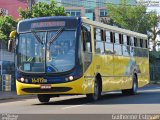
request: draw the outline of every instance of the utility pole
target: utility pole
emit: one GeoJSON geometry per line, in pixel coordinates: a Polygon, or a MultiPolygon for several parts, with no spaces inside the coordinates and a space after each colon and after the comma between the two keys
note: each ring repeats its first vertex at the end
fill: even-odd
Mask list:
{"type": "Polygon", "coordinates": [[[2,41],[1,43],[0,46],[1,44],[0,50],[1,54],[0,52],[1,55],[0,56],[1,60],[0,58],[0,63],[1,69],[0,67],[1,71],[0,75],[2,75],[3,73],[2,65],[3,67],[2,63],[3,59],[2,58],[2,41]]]}
{"type": "Polygon", "coordinates": [[[28,0],[28,6],[30,10],[31,12],[32,10],[32,6],[33,0],[28,0]]]}

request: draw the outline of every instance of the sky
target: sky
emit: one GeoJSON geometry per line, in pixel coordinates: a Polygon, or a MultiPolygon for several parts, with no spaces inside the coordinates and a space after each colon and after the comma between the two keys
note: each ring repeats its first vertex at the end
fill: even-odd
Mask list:
{"type": "MultiPolygon", "coordinates": [[[[160,0],[137,0],[137,2],[142,1],[143,1],[144,4],[147,5],[147,9],[148,13],[150,11],[156,11],[159,16],[160,16],[160,0]]],[[[160,36],[157,37],[158,41],[160,41],[160,36]]],[[[158,27],[160,30],[160,23],[158,27]]],[[[152,43],[150,43],[150,48],[152,45],[152,43]]]]}
{"type": "Polygon", "coordinates": [[[157,12],[160,16],[160,0],[137,0],[137,2],[142,2],[142,4],[146,5],[148,9],[148,11],[157,11],[157,12]]]}

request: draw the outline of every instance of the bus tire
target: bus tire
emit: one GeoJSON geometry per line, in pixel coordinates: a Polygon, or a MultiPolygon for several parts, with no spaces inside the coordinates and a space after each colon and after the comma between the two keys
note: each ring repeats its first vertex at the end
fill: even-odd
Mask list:
{"type": "Polygon", "coordinates": [[[89,101],[98,101],[96,100],[100,99],[101,95],[101,85],[99,80],[96,76],[94,84],[94,93],[88,94],[86,96],[89,101]]]}
{"type": "Polygon", "coordinates": [[[137,75],[135,73],[132,78],[133,79],[132,82],[133,80],[132,87],[133,88],[129,89],[122,90],[122,94],[127,95],[133,95],[137,94],[138,86],[138,82],[137,75]]]}
{"type": "Polygon", "coordinates": [[[49,102],[50,98],[50,96],[48,95],[42,94],[38,94],[37,96],[39,101],[43,103],[49,102]]]}

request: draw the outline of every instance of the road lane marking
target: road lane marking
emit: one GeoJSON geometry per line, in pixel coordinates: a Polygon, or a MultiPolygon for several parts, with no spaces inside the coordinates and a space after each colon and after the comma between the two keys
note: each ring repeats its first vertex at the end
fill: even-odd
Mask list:
{"type": "Polygon", "coordinates": [[[62,108],[63,110],[68,109],[79,107],[84,106],[85,105],[73,105],[75,106],[70,106],[62,108]]]}
{"type": "Polygon", "coordinates": [[[155,92],[160,92],[160,89],[152,89],[148,90],[139,90],[137,91],[141,93],[142,91],[142,93],[155,92]]]}

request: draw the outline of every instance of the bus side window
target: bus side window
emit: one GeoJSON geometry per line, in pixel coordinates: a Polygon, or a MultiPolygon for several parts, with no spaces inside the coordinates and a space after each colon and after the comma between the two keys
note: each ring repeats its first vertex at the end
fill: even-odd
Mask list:
{"type": "Polygon", "coordinates": [[[103,54],[104,52],[104,38],[105,40],[104,35],[104,30],[100,28],[95,28],[94,30],[94,34],[95,38],[94,36],[95,40],[95,52],[98,54],[103,54]]]}
{"type": "Polygon", "coordinates": [[[91,48],[91,37],[90,33],[86,28],[82,28],[82,35],[83,47],[83,51],[86,52],[91,52],[92,51],[91,48]]]}
{"type": "Polygon", "coordinates": [[[85,45],[86,41],[86,32],[85,31],[81,31],[81,34],[82,38],[81,36],[83,45],[83,51],[86,51],[86,43],[85,45]]]}
{"type": "Polygon", "coordinates": [[[137,38],[134,37],[134,47],[137,47],[137,38]]]}
{"type": "Polygon", "coordinates": [[[130,37],[130,45],[131,47],[130,54],[132,58],[134,55],[134,37],[130,37]]]}
{"type": "Polygon", "coordinates": [[[134,47],[135,45],[134,50],[134,56],[138,57],[142,57],[141,50],[140,46],[141,48],[140,39],[135,37],[134,40],[134,47]]]}
{"type": "Polygon", "coordinates": [[[114,50],[114,54],[120,56],[118,55],[122,55],[122,45],[120,43],[119,33],[115,33],[115,37],[114,50]]]}
{"type": "Polygon", "coordinates": [[[117,33],[115,33],[115,43],[119,44],[120,40],[119,39],[119,34],[117,33]]]}
{"type": "Polygon", "coordinates": [[[144,49],[145,47],[144,52],[145,50],[145,55],[143,56],[148,57],[148,49],[145,48],[148,48],[148,40],[144,40],[144,49]]]}
{"type": "Polygon", "coordinates": [[[84,25],[86,26],[82,26],[81,33],[82,37],[83,51],[82,55],[83,67],[83,73],[86,69],[87,71],[88,66],[91,64],[92,58],[92,52],[91,54],[92,50],[91,37],[90,33],[90,29],[89,25],[84,25]]]}
{"type": "Polygon", "coordinates": [[[121,34],[119,34],[119,43],[122,44],[123,44],[123,35],[121,34]]]}
{"type": "Polygon", "coordinates": [[[130,42],[131,46],[134,46],[134,37],[130,37],[130,42]]]}
{"type": "Polygon", "coordinates": [[[127,45],[127,36],[125,35],[123,35],[123,44],[126,45],[127,45]]]}
{"type": "Polygon", "coordinates": [[[127,45],[131,45],[131,37],[129,36],[127,36],[127,45]]]}
{"type": "Polygon", "coordinates": [[[145,48],[146,48],[146,40],[143,39],[143,43],[142,47],[145,48]]]}
{"type": "Polygon", "coordinates": [[[105,54],[113,54],[113,43],[111,41],[111,32],[106,30],[105,33],[105,39],[106,37],[105,46],[105,54]]]}
{"type": "Polygon", "coordinates": [[[134,56],[131,54],[131,50],[130,46],[131,44],[130,37],[126,35],[123,35],[123,41],[124,39],[122,47],[123,49],[123,55],[129,57],[131,56],[129,55],[134,56]]]}
{"type": "Polygon", "coordinates": [[[144,40],[146,41],[145,44],[146,42],[145,47],[146,48],[148,48],[148,40],[144,40]]]}
{"type": "Polygon", "coordinates": [[[110,32],[110,39],[111,43],[114,43],[115,41],[115,33],[114,32],[110,32]]]}
{"type": "Polygon", "coordinates": [[[137,46],[140,47],[141,47],[140,40],[141,39],[137,39],[137,46]]]}
{"type": "Polygon", "coordinates": [[[143,39],[140,39],[140,47],[143,48],[143,43],[144,45],[143,39]]]}

